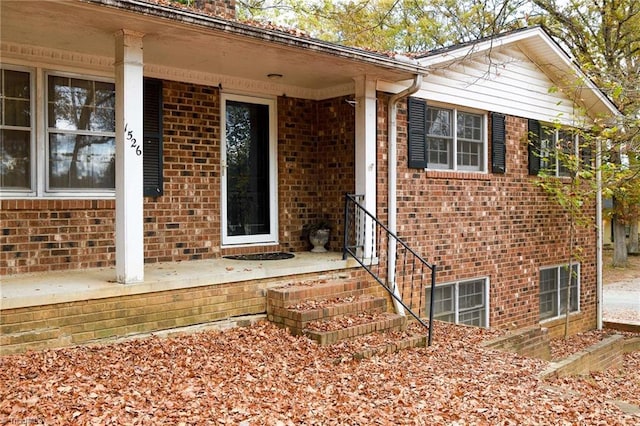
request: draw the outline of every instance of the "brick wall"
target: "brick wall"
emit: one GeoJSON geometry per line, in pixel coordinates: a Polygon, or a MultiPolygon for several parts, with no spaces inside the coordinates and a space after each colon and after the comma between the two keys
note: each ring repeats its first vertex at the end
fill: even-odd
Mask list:
{"type": "Polygon", "coordinates": [[[537,326],[528,327],[492,340],[482,344],[482,346],[493,349],[509,352],[514,352],[524,356],[537,358],[547,360],[551,359],[550,341],[548,333],[548,329],[537,326]]]}
{"type": "MultiPolygon", "coordinates": [[[[280,246],[247,247],[221,250],[220,245],[220,100],[218,88],[174,82],[164,82],[164,167],[165,191],[163,197],[145,198],[145,259],[150,262],[216,258],[222,255],[283,249],[297,251],[310,248],[301,235],[302,226],[310,221],[326,219],[335,224],[329,247],[335,251],[340,249],[343,194],[354,190],[354,110],[342,97],[324,101],[313,101],[284,97],[278,98],[278,157],[280,246]]],[[[490,278],[490,325],[499,327],[516,328],[539,323],[538,292],[540,267],[567,263],[568,219],[527,173],[526,119],[507,116],[507,175],[437,172],[407,168],[406,125],[406,105],[400,102],[398,118],[398,234],[429,261],[438,265],[438,283],[480,277],[490,278]]],[[[0,204],[2,227],[0,238],[0,274],[7,274],[113,265],[114,200],[1,200],[0,204]]],[[[581,313],[572,316],[572,328],[582,330],[595,327],[595,230],[588,228],[579,230],[578,242],[583,248],[581,267],[581,313]]],[[[377,214],[383,222],[387,222],[387,96],[380,93],[378,105],[378,194],[377,214]]],[[[551,335],[557,327],[553,321],[549,327],[551,335]]]]}
{"type": "MultiPolygon", "coordinates": [[[[595,329],[597,325],[595,307],[595,301],[592,301],[592,305],[587,306],[582,305],[581,312],[571,314],[569,318],[568,331],[568,335],[572,335],[589,330],[595,329]]],[[[563,315],[562,317],[542,322],[541,325],[548,329],[549,337],[552,339],[563,338],[565,333],[565,318],[563,315]]]]}
{"type": "MultiPolygon", "coordinates": [[[[401,103],[398,116],[398,234],[429,261],[438,265],[438,283],[442,283],[487,276],[490,281],[490,326],[506,328],[519,328],[539,323],[539,268],[546,266],[553,266],[568,263],[569,219],[536,183],[537,178],[528,175],[527,150],[527,119],[508,116],[506,120],[507,146],[507,171],[505,175],[489,173],[483,174],[428,171],[407,168],[406,121],[406,107],[401,103]]],[[[581,311],[572,321],[576,329],[585,330],[595,327],[595,226],[579,229],[577,239],[583,250],[581,265],[581,311]]],[[[386,132],[386,102],[379,102],[378,133],[386,132]]],[[[385,161],[381,161],[378,173],[379,184],[386,179],[385,161]]],[[[379,159],[386,159],[386,145],[379,143],[379,159]]],[[[386,188],[379,188],[378,198],[385,199],[386,188]]],[[[378,215],[385,216],[384,207],[379,207],[378,215]]]]}
{"type": "Polygon", "coordinates": [[[622,367],[625,342],[623,335],[613,335],[559,362],[554,363],[541,374],[542,378],[551,377],[562,377],[574,375],[586,375],[593,371],[601,371],[611,369],[618,369],[622,367]]]}
{"type": "MultiPolygon", "coordinates": [[[[342,97],[321,102],[285,97],[278,98],[278,182],[280,246],[258,246],[221,249],[220,97],[218,88],[184,83],[165,81],[163,90],[164,118],[164,195],[157,197],[144,197],[144,233],[145,263],[218,258],[223,255],[276,250],[301,251],[310,249],[308,241],[301,236],[304,223],[325,219],[335,224],[329,248],[338,251],[341,245],[343,193],[354,189],[354,111],[342,97]]],[[[0,275],[111,266],[115,263],[115,200],[0,200],[0,275]]]]}
{"type": "Polygon", "coordinates": [[[0,275],[24,272],[39,272],[57,270],[78,269],[109,266],[115,261],[114,234],[115,204],[113,200],[0,200],[0,226],[2,230],[0,237],[0,275]]]}
{"type": "Polygon", "coordinates": [[[346,102],[347,97],[340,97],[335,99],[320,101],[318,105],[318,156],[321,160],[317,163],[319,174],[318,185],[319,205],[318,214],[321,218],[329,221],[333,227],[328,248],[334,251],[341,251],[343,242],[342,237],[344,226],[343,209],[345,193],[353,193],[355,189],[355,108],[346,102]]]}
{"type": "Polygon", "coordinates": [[[145,197],[144,225],[145,239],[145,263],[212,258],[220,255],[220,96],[217,88],[165,81],[163,91],[164,112],[163,116],[164,136],[163,146],[164,180],[164,194],[159,197],[145,197]]]}

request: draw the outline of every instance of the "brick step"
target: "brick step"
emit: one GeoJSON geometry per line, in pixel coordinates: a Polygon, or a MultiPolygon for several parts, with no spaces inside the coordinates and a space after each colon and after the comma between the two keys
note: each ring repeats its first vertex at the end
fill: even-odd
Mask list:
{"type": "Polygon", "coordinates": [[[329,281],[314,281],[267,289],[267,311],[269,314],[269,308],[274,307],[285,308],[309,300],[314,300],[351,297],[364,295],[373,284],[366,281],[355,281],[352,279],[338,279],[329,281]]]}
{"type": "Polygon", "coordinates": [[[380,356],[394,353],[406,349],[420,347],[426,347],[428,330],[427,330],[416,322],[407,318],[407,326],[401,330],[394,330],[378,332],[356,337],[348,340],[344,340],[330,345],[324,346],[327,356],[332,359],[335,364],[357,360],[361,360],[370,358],[374,356],[380,356]]]}
{"type": "Polygon", "coordinates": [[[306,336],[322,345],[328,345],[343,340],[350,339],[360,336],[376,332],[392,330],[403,330],[406,326],[406,317],[390,313],[370,313],[353,314],[335,317],[328,320],[312,321],[303,331],[306,336]]]}
{"type": "Polygon", "coordinates": [[[300,303],[283,308],[277,307],[273,307],[269,310],[268,319],[273,322],[289,329],[292,334],[297,335],[302,334],[304,329],[313,321],[329,320],[338,316],[351,315],[355,315],[362,312],[381,313],[387,311],[387,300],[382,297],[376,297],[368,295],[361,295],[339,298],[301,301],[300,303]]]}

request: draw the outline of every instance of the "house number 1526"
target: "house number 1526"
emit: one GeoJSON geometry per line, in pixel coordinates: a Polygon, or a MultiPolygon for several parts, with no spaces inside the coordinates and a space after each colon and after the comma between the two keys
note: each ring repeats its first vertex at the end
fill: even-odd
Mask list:
{"type": "Polygon", "coordinates": [[[142,155],[142,149],[141,145],[137,142],[137,139],[133,136],[133,132],[132,130],[128,130],[128,122],[127,124],[126,122],[124,132],[125,130],[125,140],[126,142],[130,142],[130,147],[135,150],[136,155],[138,156],[142,155]]]}

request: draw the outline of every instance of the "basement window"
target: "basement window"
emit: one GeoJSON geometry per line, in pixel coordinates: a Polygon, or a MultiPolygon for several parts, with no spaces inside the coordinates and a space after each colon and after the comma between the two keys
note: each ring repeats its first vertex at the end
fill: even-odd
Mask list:
{"type": "MultiPolygon", "coordinates": [[[[488,308],[488,279],[483,278],[466,281],[463,281],[436,286],[435,290],[434,305],[434,320],[439,320],[459,324],[483,327],[489,327],[488,308]]],[[[427,286],[426,293],[426,315],[429,316],[431,288],[427,286]]]]}
{"type": "Polygon", "coordinates": [[[571,277],[570,301],[569,312],[579,312],[580,272],[579,264],[572,265],[572,272],[570,277],[569,267],[565,264],[540,270],[540,294],[539,298],[540,320],[545,320],[557,318],[566,312],[567,296],[567,285],[571,277]]]}

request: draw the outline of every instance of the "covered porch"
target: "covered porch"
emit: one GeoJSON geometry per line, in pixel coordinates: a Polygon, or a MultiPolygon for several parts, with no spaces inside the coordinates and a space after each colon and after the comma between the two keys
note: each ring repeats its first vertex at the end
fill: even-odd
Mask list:
{"type": "MultiPolygon", "coordinates": [[[[281,250],[298,252],[307,249],[299,234],[304,224],[327,217],[336,221],[331,248],[337,251],[344,192],[364,193],[367,209],[377,210],[377,122],[384,120],[377,108],[379,81],[406,82],[425,70],[409,60],[321,42],[302,35],[253,26],[165,4],[124,0],[92,0],[61,2],[2,2],[2,58],[12,72],[27,76],[32,80],[31,117],[46,117],[46,95],[58,75],[78,77],[84,82],[102,80],[115,86],[115,128],[105,136],[115,138],[115,189],[110,191],[58,190],[51,182],[49,167],[53,160],[31,158],[32,181],[21,190],[2,191],[2,209],[7,211],[7,229],[3,235],[2,274],[22,274],[40,271],[67,270],[66,274],[89,267],[110,266],[102,271],[118,282],[145,285],[151,262],[214,260],[228,254],[281,250]],[[229,219],[226,177],[229,165],[225,142],[225,108],[233,104],[269,106],[269,162],[268,233],[261,239],[227,234],[254,226],[238,227],[229,219]],[[142,98],[146,79],[161,82],[160,120],[165,128],[159,132],[161,181],[159,194],[144,197],[143,165],[150,152],[132,148],[132,141],[147,140],[142,98]]],[[[33,152],[49,152],[55,130],[33,119],[29,128],[33,152]]]]}

